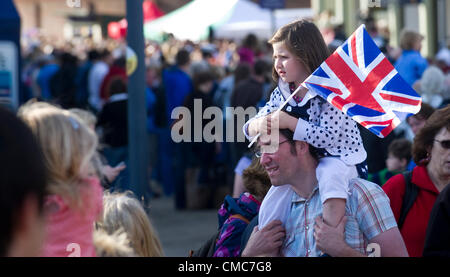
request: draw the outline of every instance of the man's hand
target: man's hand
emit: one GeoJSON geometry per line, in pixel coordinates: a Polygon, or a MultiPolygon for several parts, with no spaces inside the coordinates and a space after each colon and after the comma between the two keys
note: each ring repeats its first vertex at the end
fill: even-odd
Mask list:
{"type": "Polygon", "coordinates": [[[345,241],[345,237],[344,233],[347,217],[344,216],[340,222],[336,227],[332,227],[323,222],[322,217],[318,216],[315,220],[314,233],[314,237],[316,241],[317,248],[323,252],[328,254],[334,257],[339,257],[343,252],[343,250],[349,247],[345,241]]]}
{"type": "Polygon", "coordinates": [[[253,230],[246,247],[245,248],[242,253],[242,257],[273,256],[278,256],[281,247],[285,237],[285,230],[282,226],[282,223],[278,220],[274,220],[264,227],[263,229],[259,230],[257,225],[253,230]]]}

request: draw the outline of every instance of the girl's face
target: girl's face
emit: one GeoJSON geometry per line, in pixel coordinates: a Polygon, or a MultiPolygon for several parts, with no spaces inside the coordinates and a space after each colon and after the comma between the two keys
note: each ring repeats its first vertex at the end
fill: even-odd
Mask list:
{"type": "Polygon", "coordinates": [[[296,86],[297,85],[301,84],[310,74],[309,70],[305,67],[299,58],[289,51],[283,42],[277,42],[272,45],[273,47],[273,55],[274,67],[279,77],[284,81],[288,83],[295,82],[296,86]]]}

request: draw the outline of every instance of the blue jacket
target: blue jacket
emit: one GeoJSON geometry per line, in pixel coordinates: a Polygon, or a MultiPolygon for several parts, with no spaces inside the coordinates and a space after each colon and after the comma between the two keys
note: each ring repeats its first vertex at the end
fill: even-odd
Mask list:
{"type": "Polygon", "coordinates": [[[422,57],[418,51],[410,50],[404,50],[402,54],[399,58],[395,64],[395,67],[405,81],[412,86],[414,82],[420,79],[423,73],[428,66],[428,63],[426,59],[422,57]]]}
{"type": "Polygon", "coordinates": [[[173,109],[182,105],[186,96],[193,90],[192,82],[190,76],[176,66],[173,66],[163,71],[162,78],[166,93],[167,117],[171,123],[171,114],[173,109]]]}

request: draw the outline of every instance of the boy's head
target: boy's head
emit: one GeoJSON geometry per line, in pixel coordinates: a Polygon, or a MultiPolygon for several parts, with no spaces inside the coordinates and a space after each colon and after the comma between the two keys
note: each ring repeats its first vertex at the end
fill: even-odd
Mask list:
{"type": "Polygon", "coordinates": [[[411,158],[412,154],[411,155],[412,147],[412,143],[406,139],[396,139],[391,142],[388,149],[388,157],[386,160],[386,166],[389,171],[397,172],[405,170],[411,158]]]}

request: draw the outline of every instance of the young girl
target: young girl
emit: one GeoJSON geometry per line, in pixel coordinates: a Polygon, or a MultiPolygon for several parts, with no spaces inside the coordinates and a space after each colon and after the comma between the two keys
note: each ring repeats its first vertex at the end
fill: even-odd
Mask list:
{"type": "Polygon", "coordinates": [[[128,193],[112,193],[106,192],[103,199],[104,201],[104,207],[103,218],[96,224],[98,228],[103,230],[111,235],[121,230],[125,232],[130,242],[130,245],[138,256],[143,257],[163,257],[163,251],[159,238],[140,202],[128,193]]]}
{"type": "Polygon", "coordinates": [[[95,256],[95,250],[93,242],[93,229],[95,220],[100,216],[102,209],[102,189],[98,178],[95,174],[91,161],[96,150],[97,142],[96,135],[76,117],[69,112],[47,104],[38,102],[24,105],[19,111],[20,116],[32,130],[42,148],[44,159],[49,176],[46,199],[44,205],[45,212],[47,216],[46,229],[47,234],[43,245],[42,256],[62,257],[73,256],[95,256]]]}
{"type": "MultiPolygon", "coordinates": [[[[323,156],[316,171],[323,208],[323,219],[329,226],[337,226],[344,215],[348,184],[350,179],[359,176],[364,177],[364,170],[362,164],[366,158],[366,153],[355,121],[311,91],[302,88],[288,103],[280,112],[275,112],[305,79],[329,57],[329,52],[321,34],[316,26],[310,22],[302,20],[285,25],[278,30],[269,42],[273,47],[273,57],[274,61],[273,76],[278,86],[272,93],[270,99],[254,118],[250,119],[244,126],[244,132],[250,140],[259,133],[268,132],[275,122],[279,122],[279,129],[288,128],[294,132],[294,139],[307,142],[318,149],[323,156]]],[[[260,229],[272,220],[277,219],[281,220],[284,224],[287,217],[293,192],[289,185],[280,187],[271,187],[262,204],[259,215],[259,221],[260,229]]]]}

